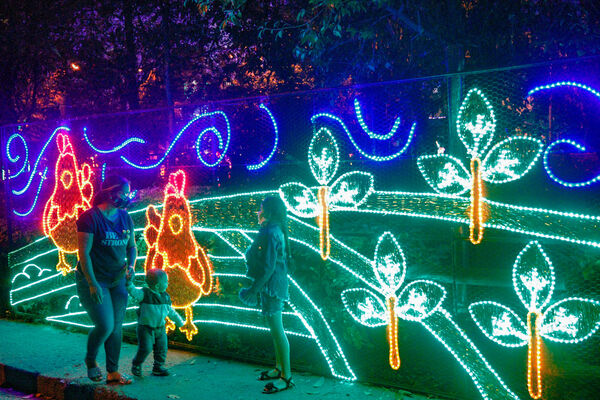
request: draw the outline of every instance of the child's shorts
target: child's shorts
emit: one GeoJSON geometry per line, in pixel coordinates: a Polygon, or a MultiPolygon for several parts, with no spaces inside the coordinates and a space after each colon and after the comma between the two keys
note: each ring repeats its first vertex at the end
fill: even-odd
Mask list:
{"type": "Polygon", "coordinates": [[[262,312],[263,316],[271,316],[279,312],[282,312],[284,307],[284,300],[274,296],[271,296],[264,292],[260,292],[260,296],[262,312]]]}

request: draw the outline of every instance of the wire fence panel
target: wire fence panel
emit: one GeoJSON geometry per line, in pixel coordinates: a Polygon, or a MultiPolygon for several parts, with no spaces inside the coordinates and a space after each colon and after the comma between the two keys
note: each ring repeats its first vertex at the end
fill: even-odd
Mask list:
{"type": "MultiPolygon", "coordinates": [[[[2,175],[9,236],[10,300],[15,312],[34,315],[49,322],[89,329],[91,322],[78,301],[73,270],[77,264],[75,219],[88,207],[107,175],[118,174],[130,179],[135,196],[129,211],[135,223],[138,257],[136,282],[143,283],[144,267],[158,266],[170,273],[170,293],[189,322],[183,330],[171,334],[176,342],[240,359],[272,362],[271,341],[259,311],[240,304],[238,290],[245,281],[244,253],[259,229],[255,214],[266,195],[279,196],[286,202],[294,262],[290,272],[290,297],[283,320],[291,341],[293,366],[300,369],[463,399],[489,398],[593,399],[600,388],[600,260],[600,136],[600,63],[593,59],[490,71],[183,106],[175,108],[83,117],[62,122],[48,121],[2,127],[2,175]]],[[[125,324],[130,329],[136,323],[135,304],[130,304],[125,324]]]]}

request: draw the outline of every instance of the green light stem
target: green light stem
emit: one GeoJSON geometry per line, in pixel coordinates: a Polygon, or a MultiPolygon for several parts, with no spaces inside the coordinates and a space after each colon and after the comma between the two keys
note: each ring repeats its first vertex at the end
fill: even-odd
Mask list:
{"type": "Polygon", "coordinates": [[[506,385],[482,355],[474,344],[456,324],[446,310],[440,308],[423,320],[419,321],[432,335],[444,345],[467,372],[484,399],[488,400],[519,399],[506,385]]]}

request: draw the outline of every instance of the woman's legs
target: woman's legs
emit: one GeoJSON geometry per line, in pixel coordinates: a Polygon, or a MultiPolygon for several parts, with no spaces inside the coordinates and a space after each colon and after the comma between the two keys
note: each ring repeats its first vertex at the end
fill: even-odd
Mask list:
{"type": "Polygon", "coordinates": [[[281,376],[287,379],[291,378],[290,355],[289,343],[285,333],[282,321],[282,312],[278,312],[271,315],[267,315],[266,319],[269,326],[273,341],[275,350],[277,368],[281,369],[281,376]]]}
{"type": "Polygon", "coordinates": [[[89,291],[89,287],[83,279],[77,279],[77,289],[80,301],[82,305],[87,312],[94,325],[88,334],[87,349],[85,360],[88,368],[96,367],[96,360],[98,352],[101,346],[106,340],[114,329],[114,316],[112,302],[108,289],[102,288],[102,294],[103,300],[101,304],[95,303],[91,298],[89,291]]]}
{"type": "Polygon", "coordinates": [[[104,344],[106,356],[106,364],[107,372],[110,373],[118,371],[118,366],[122,341],[122,326],[125,315],[127,303],[127,293],[126,288],[123,281],[123,283],[113,288],[109,289],[112,308],[111,312],[112,312],[114,322],[112,331],[105,341],[104,344]]]}

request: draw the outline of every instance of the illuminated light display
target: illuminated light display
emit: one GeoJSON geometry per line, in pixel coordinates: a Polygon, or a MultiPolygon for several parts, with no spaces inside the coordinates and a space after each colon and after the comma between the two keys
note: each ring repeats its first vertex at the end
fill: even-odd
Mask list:
{"type": "Polygon", "coordinates": [[[17,190],[12,189],[12,193],[15,195],[21,195],[25,193],[31,185],[33,178],[36,173],[39,163],[41,159],[44,154],[47,147],[58,131],[65,131],[69,132],[70,131],[69,127],[61,126],[54,130],[40,151],[27,182],[25,186],[21,189],[17,190]]]}
{"type": "Polygon", "coordinates": [[[356,208],[364,202],[373,190],[374,180],[371,174],[364,172],[356,171],[343,174],[330,186],[327,186],[337,172],[339,164],[339,148],[331,132],[325,128],[321,128],[314,135],[309,146],[308,155],[309,166],[313,175],[321,186],[318,187],[317,196],[315,196],[312,189],[300,183],[294,182],[286,183],[280,187],[279,193],[287,208],[294,214],[304,218],[317,217],[319,229],[320,247],[320,253],[323,260],[327,260],[330,252],[329,225],[329,211],[340,209],[356,208]]]}
{"type": "Polygon", "coordinates": [[[368,159],[378,162],[390,161],[398,157],[406,151],[412,141],[416,127],[416,122],[413,123],[410,129],[408,137],[404,146],[396,152],[390,155],[382,156],[367,153],[362,148],[355,140],[353,136],[345,124],[342,119],[332,114],[326,113],[319,113],[311,116],[311,122],[315,123],[320,118],[332,120],[338,123],[349,138],[351,142],[360,154],[368,159]]]}
{"type": "Polygon", "coordinates": [[[549,306],[555,285],[554,267],[538,241],[531,241],[518,255],[513,266],[513,286],[517,295],[527,310],[527,325],[522,321],[515,312],[508,307],[495,302],[483,301],[474,303],[469,306],[469,311],[476,324],[488,338],[501,345],[509,347],[520,347],[528,344],[527,371],[527,386],[531,397],[537,399],[542,397],[542,337],[552,341],[567,343],[577,343],[587,339],[600,328],[600,302],[594,300],[572,297],[561,300],[549,306]]]}
{"type": "Polygon", "coordinates": [[[217,159],[216,163],[211,163],[205,160],[202,152],[204,151],[208,153],[208,149],[203,150],[202,145],[202,140],[204,136],[210,133],[214,134],[215,137],[217,137],[219,150],[223,151],[223,142],[220,131],[214,127],[208,127],[201,131],[196,140],[195,147],[198,159],[207,167],[213,167],[221,161],[217,159]]]}
{"type": "MultiPolygon", "coordinates": [[[[434,282],[411,282],[397,297],[396,316],[411,321],[419,322],[448,349],[469,375],[484,398],[497,399],[491,391],[499,390],[506,395],[499,398],[516,398],[503,384],[498,376],[461,329],[457,326],[438,300],[443,299],[446,291],[434,282]]],[[[221,259],[217,256],[210,259],[230,269],[232,263],[238,263],[236,268],[240,276],[243,271],[243,261],[241,257],[251,240],[249,235],[255,235],[257,231],[240,228],[238,220],[224,220],[216,215],[210,219],[206,219],[217,210],[233,210],[237,213],[253,204],[258,205],[265,195],[274,194],[273,190],[197,199],[189,203],[202,226],[218,226],[218,229],[192,228],[199,231],[213,232],[234,250],[236,255],[221,259]]],[[[298,313],[319,339],[317,343],[328,361],[333,374],[344,379],[356,379],[348,371],[347,362],[338,356],[343,353],[322,312],[304,292],[292,283],[290,287],[290,299],[298,313]]],[[[415,201],[422,205],[437,200],[447,201],[454,205],[448,210],[463,209],[456,212],[457,217],[433,213],[428,217],[455,222],[468,223],[464,215],[469,201],[457,196],[394,192],[373,192],[361,205],[361,209],[355,209],[351,212],[371,212],[367,208],[387,203],[388,198],[399,200],[397,209],[388,215],[401,215],[403,204],[410,206],[415,201]],[[418,195],[424,198],[415,200],[418,195]]],[[[331,253],[329,261],[363,282],[376,292],[381,291],[381,285],[373,271],[373,263],[331,235],[331,253]]],[[[290,215],[291,241],[310,249],[319,254],[320,250],[315,233],[320,229],[290,215]]],[[[382,295],[383,301],[374,293],[370,303],[366,301],[363,310],[371,310],[369,322],[373,325],[387,325],[386,297],[382,295]]],[[[557,309],[553,312],[549,309],[543,316],[551,314],[565,315],[556,326],[562,326],[560,340],[570,340],[566,332],[572,332],[568,312],[557,309]]],[[[224,317],[208,318],[204,315],[200,321],[229,326],[240,321],[237,315],[228,320],[224,317]]],[[[581,222],[583,216],[594,222],[598,217],[567,213],[553,212],[553,215],[565,218],[577,218],[581,222]]],[[[231,277],[235,280],[236,272],[228,270],[221,278],[231,277]]],[[[575,306],[564,302],[564,310],[570,310],[575,306]]],[[[143,210],[130,212],[135,219],[143,210]]],[[[422,207],[419,211],[425,215],[429,213],[428,209],[422,207]]],[[[384,252],[378,252],[377,258],[385,259],[384,252]]],[[[248,212],[247,221],[251,220],[254,213],[248,212]]],[[[62,287],[58,291],[46,294],[62,293],[62,287]]],[[[583,305],[591,308],[591,302],[583,305]]],[[[383,271],[380,278],[385,279],[383,271]]],[[[543,323],[540,332],[545,328],[543,323]]]]}
{"type": "Polygon", "coordinates": [[[554,181],[565,187],[576,188],[588,186],[600,181],[600,174],[595,177],[585,181],[579,182],[569,182],[561,179],[554,174],[550,168],[548,158],[552,150],[556,147],[562,145],[568,145],[574,148],[580,152],[585,152],[587,151],[586,147],[572,140],[566,139],[562,139],[554,142],[549,145],[545,151],[543,157],[543,162],[544,168],[549,177],[554,181]]]}
{"type": "MultiPolygon", "coordinates": [[[[545,170],[550,178],[561,185],[567,187],[576,187],[574,188],[584,187],[595,183],[600,180],[600,175],[586,181],[578,182],[569,182],[561,179],[553,173],[548,163],[548,156],[553,149],[557,146],[566,144],[581,152],[587,151],[585,146],[572,140],[566,139],[561,139],[550,144],[544,153],[543,162],[545,170]]],[[[597,90],[589,86],[582,83],[571,81],[560,81],[549,84],[543,85],[535,87],[528,92],[527,95],[529,97],[536,93],[543,91],[551,90],[559,88],[570,87],[581,89],[600,99],[600,92],[597,90]]]]}
{"type": "Polygon", "coordinates": [[[482,156],[492,140],[496,126],[496,120],[494,111],[491,104],[481,90],[472,87],[467,93],[458,111],[456,125],[459,138],[472,158],[482,156]]]}
{"type": "Polygon", "coordinates": [[[478,157],[476,157],[471,159],[470,167],[472,176],[472,186],[470,194],[471,196],[471,205],[469,215],[469,229],[470,233],[469,238],[472,244],[480,244],[483,238],[483,226],[482,203],[481,199],[483,196],[481,178],[481,162],[478,157]]]}
{"type": "Polygon", "coordinates": [[[106,165],[108,164],[104,163],[103,163],[101,171],[101,180],[103,183],[105,179],[106,165]]]}
{"type": "Polygon", "coordinates": [[[329,225],[329,221],[328,198],[327,199],[328,191],[328,186],[323,186],[319,188],[318,194],[318,198],[320,207],[320,213],[318,217],[318,222],[320,229],[320,248],[321,258],[326,261],[329,256],[330,252],[329,225]]]}
{"type": "Polygon", "coordinates": [[[528,390],[532,398],[538,399],[542,397],[542,382],[541,359],[541,339],[539,333],[539,313],[534,311],[527,314],[527,324],[530,334],[529,333],[527,368],[527,378],[528,390]]]}
{"type": "Polygon", "coordinates": [[[13,133],[8,139],[6,145],[6,153],[8,160],[12,163],[17,163],[21,159],[21,155],[12,155],[11,150],[10,152],[11,145],[14,140],[18,138],[21,142],[23,146],[24,152],[24,156],[21,168],[17,172],[13,174],[9,174],[8,179],[12,179],[17,177],[22,174],[27,166],[28,162],[29,152],[27,144],[23,136],[17,133],[13,133]]]}
{"type": "MultiPolygon", "coordinates": [[[[256,234],[254,211],[266,194],[280,194],[290,211],[291,243],[307,249],[311,256],[318,254],[328,260],[326,267],[336,270],[362,288],[344,290],[348,305],[357,309],[354,319],[362,325],[382,327],[376,333],[389,342],[389,367],[399,369],[401,348],[412,340],[398,330],[398,318],[418,324],[430,332],[452,355],[466,372],[484,399],[515,398],[442,304],[447,290],[434,281],[411,281],[422,271],[415,271],[391,294],[384,295],[380,280],[386,282],[395,276],[375,269],[377,256],[370,260],[337,238],[338,221],[348,221],[360,214],[363,221],[402,223],[409,218],[420,218],[469,227],[471,240],[479,241],[495,229],[532,238],[544,238],[584,246],[600,248],[600,216],[574,212],[575,208],[566,206],[565,211],[496,202],[486,198],[485,185],[515,181],[531,170],[542,153],[542,143],[537,139],[515,136],[495,142],[493,134],[503,123],[486,119],[487,104],[473,92],[462,114],[464,141],[477,149],[478,155],[461,159],[444,154],[419,158],[417,165],[428,184],[434,188],[430,193],[374,190],[374,176],[367,172],[359,171],[344,173],[344,165],[361,165],[364,161],[348,160],[344,163],[319,151],[317,144],[309,156],[309,166],[318,183],[305,184],[292,181],[272,190],[188,200],[191,234],[198,244],[209,236],[211,254],[205,254],[216,282],[237,284],[244,276],[244,250],[256,234]]],[[[505,346],[527,348],[527,387],[532,398],[545,398],[550,395],[549,384],[542,385],[547,361],[542,351],[544,339],[564,343],[577,343],[597,333],[599,303],[594,300],[572,297],[552,303],[548,274],[537,270],[531,273],[519,273],[515,289],[522,301],[530,306],[548,298],[537,310],[519,314],[498,303],[488,302],[487,336],[503,342],[505,346]]],[[[12,275],[11,304],[26,308],[45,303],[59,306],[47,320],[90,327],[89,317],[79,311],[72,278],[47,269],[55,260],[52,237],[48,236],[12,252],[9,265],[18,276],[12,275]]],[[[335,316],[339,314],[341,302],[327,302],[313,293],[310,283],[302,287],[292,281],[290,276],[290,300],[293,313],[284,313],[286,332],[312,345],[314,341],[334,376],[349,380],[357,379],[345,355],[355,360],[355,349],[345,354],[351,347],[335,316]]],[[[227,304],[209,304],[204,302],[229,301],[230,297],[203,295],[182,312],[193,325],[204,324],[227,330],[249,330],[265,334],[268,328],[260,323],[259,310],[227,304]]],[[[221,115],[216,115],[217,127],[191,126],[183,133],[194,130],[194,138],[186,141],[190,147],[194,145],[199,159],[208,167],[225,152],[226,137],[221,115]],[[203,152],[209,142],[219,151],[203,152]]],[[[12,168],[6,172],[20,190],[28,178],[36,156],[23,147],[30,138],[13,137],[6,145],[6,154],[12,168]],[[29,157],[31,163],[20,164],[29,157]]],[[[166,216],[166,208],[162,204],[153,207],[153,216],[146,216],[147,209],[131,211],[138,233],[151,218],[174,235],[185,233],[183,215],[166,216]]],[[[170,171],[166,158],[175,156],[179,135],[154,159],[130,150],[133,143],[152,144],[133,141],[101,151],[124,154],[140,166],[162,160],[158,166],[167,176],[170,171]]],[[[378,157],[380,142],[404,130],[398,117],[390,131],[374,132],[366,125],[359,102],[355,99],[355,113],[361,127],[354,133],[372,139],[364,154],[378,157]]],[[[37,192],[45,202],[43,180],[48,172],[46,150],[26,191],[28,202],[19,202],[15,215],[31,215],[36,203],[29,207],[38,180],[37,192]]],[[[568,182],[550,174],[549,158],[563,146],[568,150],[587,151],[580,143],[564,141],[553,142],[543,154],[543,166],[553,180],[566,187],[584,187],[597,182],[598,177],[583,182],[568,182]]],[[[279,129],[271,112],[261,107],[270,117],[275,136],[273,146],[245,167],[264,167],[277,151],[279,129]]],[[[341,128],[353,140],[342,120],[331,114],[317,114],[315,130],[341,128]]],[[[75,176],[67,171],[55,175],[55,181],[67,190],[75,188],[75,176]]],[[[94,157],[95,174],[121,168],[100,157],[94,157]]],[[[155,253],[152,262],[170,262],[175,258],[155,253]]],[[[129,308],[126,326],[135,325],[135,308],[129,308]]],[[[407,142],[413,139],[414,123],[407,142]]],[[[402,368],[410,368],[405,358],[402,368]]],[[[524,383],[519,390],[526,396],[524,383]]],[[[187,340],[194,340],[193,330],[187,340]]]]}
{"type": "Polygon", "coordinates": [[[122,155],[120,157],[124,162],[133,167],[140,169],[152,169],[161,165],[165,160],[181,136],[193,125],[198,121],[206,117],[221,116],[224,120],[226,125],[227,135],[224,144],[222,136],[219,130],[215,127],[204,129],[197,138],[196,147],[197,155],[202,163],[210,167],[218,165],[224,158],[229,147],[231,135],[231,127],[227,115],[222,111],[215,111],[213,112],[206,112],[196,116],[185,125],[177,134],[167,149],[165,153],[156,163],[148,165],[142,165],[131,161],[126,157],[122,155]],[[221,153],[213,163],[206,162],[202,156],[200,139],[209,132],[214,133],[220,144],[221,153]]]}
{"type": "Polygon", "coordinates": [[[148,249],[147,256],[144,267],[146,271],[152,268],[163,269],[169,277],[169,285],[167,291],[171,297],[174,309],[185,309],[186,323],[180,328],[190,342],[199,329],[192,323],[193,317],[192,305],[203,295],[208,295],[212,292],[213,278],[213,269],[212,264],[205,251],[196,241],[191,229],[191,215],[189,203],[184,193],[186,184],[186,176],[182,169],[178,171],[169,175],[169,182],[164,190],[163,211],[161,216],[154,206],[150,205],[146,211],[147,225],[144,231],[144,236],[148,249]]]}
{"type": "Polygon", "coordinates": [[[246,168],[251,171],[260,169],[266,165],[271,159],[275,153],[276,149],[277,149],[279,137],[279,133],[277,123],[274,116],[270,110],[264,104],[260,104],[259,108],[265,111],[268,115],[272,123],[275,137],[273,146],[271,151],[269,155],[263,160],[259,163],[247,166],[246,168]]]}
{"type": "Polygon", "coordinates": [[[78,295],[74,295],[70,297],[66,303],[64,308],[66,309],[64,310],[68,310],[70,306],[72,301],[76,298],[77,298],[77,302],[79,303],[79,306],[81,306],[81,303],[79,301],[79,297],[78,295]]]}
{"type": "Polygon", "coordinates": [[[358,98],[354,98],[354,105],[356,117],[359,124],[363,130],[371,139],[382,140],[387,140],[392,138],[395,134],[401,123],[400,117],[396,118],[392,127],[388,133],[384,134],[378,134],[371,131],[366,124],[362,115],[361,107],[358,98]]]}
{"type": "Polygon", "coordinates": [[[484,399],[519,399],[516,395],[509,389],[468,337],[456,324],[442,305],[446,295],[445,289],[435,282],[424,280],[416,280],[406,285],[396,297],[396,292],[401,289],[406,273],[405,259],[402,250],[391,233],[387,232],[380,236],[376,249],[374,259],[371,263],[374,276],[379,283],[379,287],[374,288],[378,294],[362,288],[353,288],[344,290],[341,295],[345,309],[358,323],[371,327],[386,325],[390,351],[389,359],[391,368],[396,369],[400,366],[400,360],[397,354],[398,348],[397,339],[392,330],[398,322],[388,319],[392,316],[419,323],[425,327],[430,333],[446,347],[467,372],[484,399]],[[381,298],[386,298],[388,311],[381,298]],[[393,311],[388,309],[394,305],[393,311]]]}
{"type": "Polygon", "coordinates": [[[600,92],[589,86],[578,82],[570,81],[560,81],[554,83],[538,86],[530,90],[527,94],[528,97],[540,91],[548,90],[557,88],[562,87],[574,87],[582,89],[587,91],[595,96],[600,100],[600,92]]]}
{"type": "Polygon", "coordinates": [[[126,140],[120,144],[116,146],[111,149],[105,150],[99,148],[93,145],[87,134],[87,129],[85,126],[83,129],[83,135],[87,143],[92,149],[98,153],[103,154],[107,154],[117,152],[131,143],[135,143],[146,144],[145,140],[137,137],[130,138],[126,140]]]}
{"type": "Polygon", "coordinates": [[[58,250],[58,263],[56,268],[65,275],[73,269],[67,261],[65,254],[78,252],[76,221],[83,212],[91,207],[90,201],[93,195],[93,187],[90,181],[92,173],[90,166],[84,163],[79,167],[71,142],[67,135],[60,133],[56,137],[56,142],[60,153],[57,159],[54,174],[55,179],[53,193],[47,201],[44,209],[42,222],[44,234],[48,236],[56,246],[58,250]]]}
{"type": "Polygon", "coordinates": [[[24,212],[20,212],[15,209],[13,209],[13,213],[18,216],[20,217],[24,217],[30,214],[34,209],[38,199],[43,184],[46,179],[46,176],[48,171],[48,167],[45,167],[43,173],[40,174],[41,176],[36,193],[34,200],[31,206],[28,210],[24,212]]]}
{"type": "Polygon", "coordinates": [[[436,192],[453,195],[458,195],[463,193],[470,189],[471,185],[471,176],[460,160],[452,156],[444,154],[430,155],[420,156],[417,160],[417,164],[420,171],[427,182],[436,192]],[[430,171],[438,171],[438,174],[430,174],[430,171]]]}
{"type": "Polygon", "coordinates": [[[486,152],[492,141],[496,127],[496,119],[492,105],[478,88],[474,88],[469,90],[459,109],[456,126],[458,135],[470,156],[470,174],[460,160],[450,155],[441,154],[420,156],[417,161],[418,168],[428,184],[438,193],[454,195],[462,194],[470,189],[469,225],[471,243],[478,244],[482,242],[484,227],[484,194],[485,188],[482,181],[493,183],[505,183],[519,179],[529,171],[541,155],[543,144],[539,139],[523,136],[512,136],[499,142],[486,152]],[[483,163],[480,159],[485,155],[483,163]]]}

